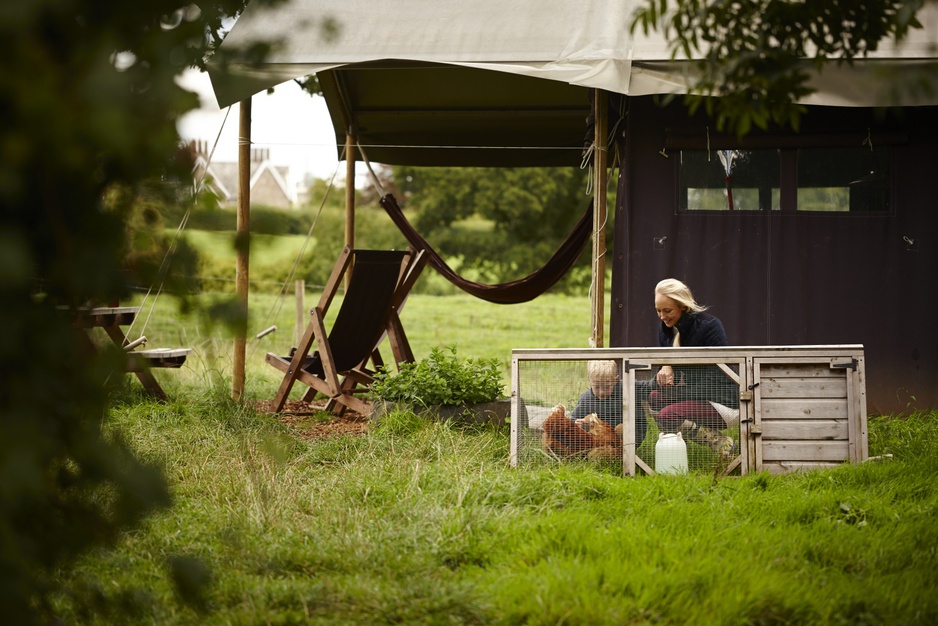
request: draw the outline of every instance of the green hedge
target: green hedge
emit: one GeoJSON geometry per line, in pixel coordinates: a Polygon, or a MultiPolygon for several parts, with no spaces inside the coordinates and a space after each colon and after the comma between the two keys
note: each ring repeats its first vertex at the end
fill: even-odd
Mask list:
{"type": "MultiPolygon", "coordinates": [[[[280,209],[264,206],[252,206],[250,213],[251,232],[255,233],[276,235],[305,234],[309,229],[311,208],[306,207],[299,209],[280,209]]],[[[235,209],[231,208],[193,207],[190,211],[187,228],[197,230],[220,231],[235,231],[237,227],[237,214],[235,209]]],[[[186,206],[172,206],[164,208],[164,217],[168,225],[179,224],[184,216],[186,206]]]]}

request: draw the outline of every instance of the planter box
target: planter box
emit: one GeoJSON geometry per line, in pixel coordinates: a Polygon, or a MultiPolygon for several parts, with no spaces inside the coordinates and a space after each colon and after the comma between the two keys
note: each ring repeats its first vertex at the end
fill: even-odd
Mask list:
{"type": "Polygon", "coordinates": [[[467,405],[432,405],[426,408],[407,404],[376,400],[372,406],[371,419],[377,421],[394,410],[411,410],[418,414],[445,421],[450,421],[461,424],[488,424],[494,426],[505,427],[509,425],[511,402],[507,398],[490,402],[467,405]]]}

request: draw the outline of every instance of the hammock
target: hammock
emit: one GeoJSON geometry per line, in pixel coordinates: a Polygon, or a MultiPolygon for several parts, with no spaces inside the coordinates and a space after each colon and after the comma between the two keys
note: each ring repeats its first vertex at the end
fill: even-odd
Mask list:
{"type": "Polygon", "coordinates": [[[466,292],[481,299],[498,304],[516,304],[530,301],[542,294],[555,284],[574,264],[591,235],[593,222],[592,205],[586,211],[551,258],[540,268],[523,278],[508,282],[492,285],[470,281],[459,276],[414,228],[405,217],[394,196],[388,193],[378,201],[411,245],[418,250],[424,250],[429,264],[454,285],[466,292]]]}

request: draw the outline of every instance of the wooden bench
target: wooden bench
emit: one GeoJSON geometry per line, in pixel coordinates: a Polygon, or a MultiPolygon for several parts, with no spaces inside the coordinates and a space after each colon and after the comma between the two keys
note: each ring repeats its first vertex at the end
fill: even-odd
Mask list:
{"type": "MultiPolygon", "coordinates": [[[[139,312],[140,307],[118,307],[86,307],[68,310],[73,317],[75,327],[89,331],[94,328],[102,328],[107,334],[115,345],[127,351],[127,371],[135,375],[150,395],[162,401],[167,399],[166,394],[150,371],[154,368],[180,368],[192,350],[187,348],[175,349],[161,349],[127,350],[129,343],[121,327],[132,324],[139,312]]],[[[87,333],[82,333],[92,345],[87,333]]]]}
{"type": "Polygon", "coordinates": [[[155,378],[149,370],[156,368],[180,368],[185,362],[192,349],[163,349],[134,350],[127,353],[127,371],[135,375],[150,395],[162,401],[166,400],[167,396],[155,378]]]}

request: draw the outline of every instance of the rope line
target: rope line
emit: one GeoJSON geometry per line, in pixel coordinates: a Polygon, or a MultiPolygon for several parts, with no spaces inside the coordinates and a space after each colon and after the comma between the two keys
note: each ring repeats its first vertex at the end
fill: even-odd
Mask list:
{"type": "MultiPolygon", "coordinates": [[[[263,322],[260,328],[268,328],[272,319],[276,320],[279,316],[286,298],[286,286],[294,280],[299,266],[305,254],[312,236],[330,193],[334,187],[340,164],[337,162],[336,168],[332,175],[328,186],[323,196],[318,209],[305,238],[284,281],[280,285],[279,293],[263,322]]],[[[260,338],[255,334],[249,356],[253,357],[259,345],[260,338]]]]}
{"type": "MultiPolygon", "coordinates": [[[[226,122],[232,107],[228,107],[219,129],[214,143],[206,161],[206,165],[194,187],[192,201],[187,208],[180,222],[175,231],[157,272],[159,283],[156,294],[149,308],[138,338],[143,337],[160,295],[167,276],[171,259],[178,245],[179,236],[185,231],[191,213],[192,207],[195,203],[199,193],[203,190],[208,170],[221,137],[226,122]]],[[[142,311],[152,291],[152,284],[141,302],[142,311]]],[[[133,329],[139,316],[134,319],[129,328],[125,344],[129,343],[129,336],[133,329]]]]}
{"type": "MultiPolygon", "coordinates": [[[[436,144],[432,145],[418,144],[383,144],[373,143],[371,144],[355,144],[359,147],[380,148],[425,149],[441,149],[492,150],[522,150],[581,151],[583,146],[522,146],[518,145],[512,146],[486,145],[448,145],[436,144]]],[[[309,147],[330,147],[338,149],[345,149],[343,144],[323,143],[291,142],[269,142],[257,139],[249,141],[239,138],[239,145],[252,145],[261,147],[276,146],[309,147]]]]}

